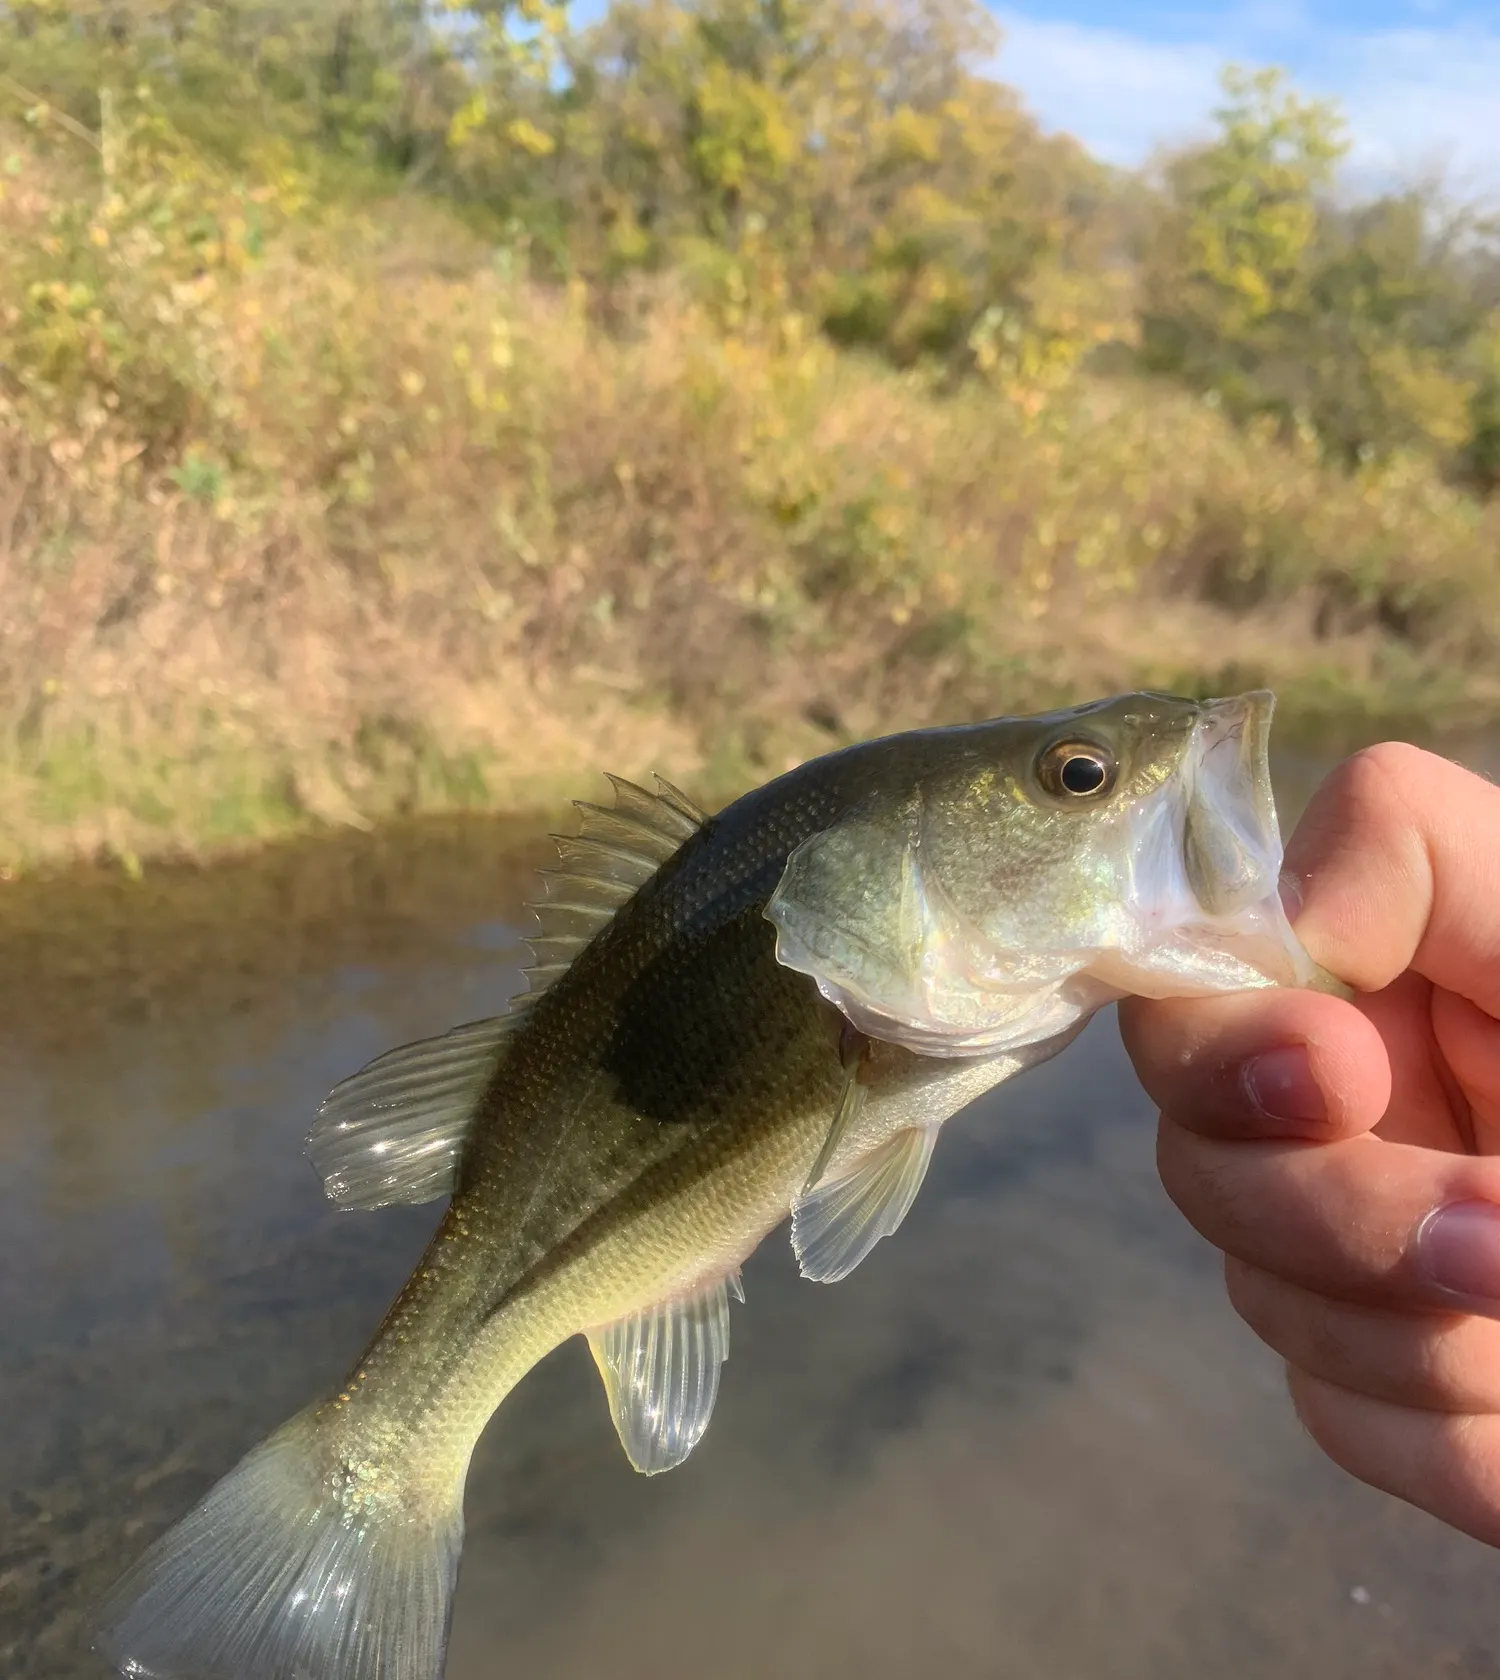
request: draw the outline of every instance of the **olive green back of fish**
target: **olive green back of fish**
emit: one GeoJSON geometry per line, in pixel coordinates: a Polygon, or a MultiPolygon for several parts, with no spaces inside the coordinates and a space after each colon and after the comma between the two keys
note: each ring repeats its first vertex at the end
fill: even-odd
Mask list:
{"type": "MultiPolygon", "coordinates": [[[[565,1264],[601,1218],[648,1176],[656,1193],[670,1187],[672,1161],[686,1174],[711,1170],[778,1127],[827,1124],[844,1080],[838,1018],[808,977],[780,966],[765,909],[793,851],[881,788],[943,761],[986,760],[994,753],[993,725],[871,742],[779,778],[710,819],[655,871],[546,988],[528,1000],[478,1101],[458,1154],[453,1202],[436,1238],[359,1368],[372,1399],[393,1356],[408,1374],[421,1348],[429,1385],[466,1358],[472,1336],[512,1295],[565,1264]]],[[[568,868],[600,874],[618,860],[573,843],[568,868]]]]}
{"type": "Polygon", "coordinates": [[[837,1279],[901,1221],[924,1171],[938,1124],[971,1096],[1063,1043],[1083,1018],[1016,1054],[943,1061],[851,1036],[810,973],[784,965],[767,911],[795,852],[804,858],[801,935],[837,940],[856,980],[888,972],[910,956],[890,912],[905,856],[900,846],[816,845],[846,820],[845,836],[894,834],[916,784],[936,793],[923,842],[942,853],[959,916],[995,935],[997,885],[1050,876],[1041,894],[1011,893],[1035,925],[1110,914],[1101,855],[1087,851],[1088,812],[1046,785],[1046,742],[1073,719],[1112,741],[1120,785],[1144,790],[1168,777],[1198,709],[1190,702],[1136,695],[1074,712],[888,737],[806,764],[705,819],[665,783],[655,796],[619,783],[615,810],[585,809],[584,835],[565,841],[536,944],[535,994],[511,1014],[388,1053],[329,1095],[309,1145],[331,1199],[353,1209],[453,1195],[428,1251],[340,1394],[301,1413],[250,1454],[136,1564],[104,1610],[101,1647],[126,1674],[208,1673],[235,1680],[440,1680],[462,1533],[462,1488],[470,1447],[507,1388],[564,1335],[587,1332],[626,1451],[646,1471],[681,1463],[706,1425],[728,1344],[728,1307],[739,1261],[794,1202],[794,1242],[806,1276],[837,1279]],[[821,1186],[814,1171],[844,1130],[843,1161],[821,1186]]]}
{"type": "Polygon", "coordinates": [[[488,1231],[493,1302],[639,1176],[670,1156],[691,1153],[709,1133],[721,1138],[715,1157],[766,1128],[813,1111],[828,1116],[843,1080],[837,1016],[823,1003],[814,981],[777,963],[775,931],[764,914],[794,850],[876,796],[930,779],[972,774],[977,786],[1051,727],[1046,719],[1024,719],[905,734],[860,745],[796,769],[747,795],[701,826],[645,883],[530,1006],[483,1098],[459,1166],[455,1207],[472,1231],[488,1231]]]}

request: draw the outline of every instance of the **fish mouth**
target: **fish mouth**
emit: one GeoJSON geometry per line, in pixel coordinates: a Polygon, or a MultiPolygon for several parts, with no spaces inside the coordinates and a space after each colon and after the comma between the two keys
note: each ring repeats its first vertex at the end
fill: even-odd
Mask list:
{"type": "Polygon", "coordinates": [[[1215,991],[1272,984],[1304,986],[1317,983],[1319,972],[1293,931],[1279,893],[1283,851],[1269,769],[1269,735],[1275,697],[1267,690],[1202,703],[1181,771],[1180,857],[1182,877],[1197,908],[1162,949],[1158,960],[1184,980],[1202,979],[1215,991]]]}
{"type": "Polygon", "coordinates": [[[1202,702],[1183,770],[1186,794],[1182,836],[1182,856],[1189,886],[1202,911],[1213,917],[1229,917],[1277,893],[1283,852],[1269,772],[1269,735],[1275,700],[1271,691],[1260,690],[1233,697],[1202,702]]]}
{"type": "Polygon", "coordinates": [[[1292,930],[1280,897],[1282,846],[1269,773],[1269,732],[1275,697],[1265,690],[1200,703],[1176,771],[1171,794],[1143,825],[1132,903],[1138,934],[1127,951],[1101,953],[1089,971],[1123,991],[1148,996],[1184,996],[1276,985],[1307,985],[1317,970],[1292,930]]]}

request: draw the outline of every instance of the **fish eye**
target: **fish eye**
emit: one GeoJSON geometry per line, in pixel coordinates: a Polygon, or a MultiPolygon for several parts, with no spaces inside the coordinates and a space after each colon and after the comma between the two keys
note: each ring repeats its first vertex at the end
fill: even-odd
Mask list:
{"type": "Polygon", "coordinates": [[[1037,763],[1038,779],[1045,791],[1057,797],[1072,801],[1094,798],[1108,792],[1114,785],[1117,767],[1112,755],[1096,743],[1083,741],[1063,741],[1047,748],[1037,763]]]}

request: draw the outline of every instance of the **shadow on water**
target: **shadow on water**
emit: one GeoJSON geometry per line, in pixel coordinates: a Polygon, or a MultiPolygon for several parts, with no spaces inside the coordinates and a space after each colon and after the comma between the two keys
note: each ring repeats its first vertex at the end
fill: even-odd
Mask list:
{"type": "MultiPolygon", "coordinates": [[[[1152,1170],[1152,1117],[1105,1018],[1067,1053],[952,1123],[904,1231],[835,1290],[800,1282],[781,1234],[752,1260],[715,1424],[687,1467],[647,1482],[625,1466],[581,1346],[561,1348],[509,1400],[475,1456],[449,1677],[632,1677],[1013,1676],[1034,1680],[1262,1680],[1495,1675],[1494,1555],[1340,1476],[1310,1448],[1289,1415],[1276,1362],[1237,1326],[1223,1302],[1214,1258],[1166,1203],[1152,1170]]],[[[0,1673],[23,1680],[98,1680],[103,1669],[86,1650],[86,1603],[253,1441],[342,1374],[422,1247],[433,1209],[342,1216],[326,1208],[300,1147],[310,1115],[331,1084],[384,1047],[496,1010],[517,987],[519,906],[542,850],[532,830],[471,820],[332,841],[216,868],[29,883],[0,897],[0,1640],[0,1673]]],[[[1285,762],[1292,803],[1321,766],[1285,762]]]]}

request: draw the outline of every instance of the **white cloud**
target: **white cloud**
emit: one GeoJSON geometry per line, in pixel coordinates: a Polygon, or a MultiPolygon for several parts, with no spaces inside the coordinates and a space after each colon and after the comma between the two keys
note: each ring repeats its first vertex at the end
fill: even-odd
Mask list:
{"type": "Polygon", "coordinates": [[[1441,166],[1455,192],[1500,198],[1500,32],[1474,24],[1360,32],[1317,25],[1294,6],[1260,3],[1202,22],[1196,39],[1154,42],[1120,29],[1039,19],[1012,10],[996,12],[1006,34],[995,73],[1018,88],[1046,126],[1074,132],[1099,155],[1120,164],[1139,163],[1158,145],[1178,143],[1204,130],[1218,98],[1218,71],[1227,61],[1287,63],[1300,89],[1340,100],[1350,124],[1350,175],[1364,183],[1409,181],[1441,166]]]}
{"type": "Polygon", "coordinates": [[[1216,46],[1204,43],[1156,43],[1107,27],[1033,19],[1017,13],[1000,12],[1004,41],[994,70],[1001,79],[1016,86],[1045,127],[1072,132],[1098,156],[1124,166],[1142,161],[1156,144],[1182,141],[1202,126],[1216,101],[1218,76],[1226,55],[1216,46]]]}
{"type": "Polygon", "coordinates": [[[1347,67],[1325,69],[1329,92],[1340,95],[1348,113],[1354,146],[1350,163],[1376,176],[1408,178],[1435,164],[1445,166],[1452,187],[1462,194],[1500,194],[1500,34],[1471,28],[1451,31],[1419,30],[1390,31],[1351,40],[1347,67]]]}

